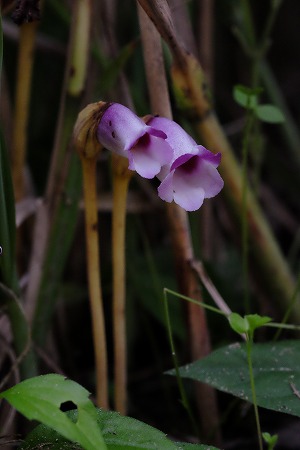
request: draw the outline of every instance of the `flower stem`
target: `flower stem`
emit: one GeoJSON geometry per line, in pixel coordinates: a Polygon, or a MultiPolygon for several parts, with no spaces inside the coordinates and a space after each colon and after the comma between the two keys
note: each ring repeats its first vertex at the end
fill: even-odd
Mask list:
{"type": "Polygon", "coordinates": [[[107,367],[107,354],[105,328],[101,285],[98,227],[97,194],[96,189],[96,163],[97,159],[96,156],[92,158],[81,158],[83,173],[83,183],[85,207],[86,240],[87,250],[87,264],[89,291],[92,321],[92,327],[95,357],[96,377],[96,400],[98,406],[108,409],[108,390],[107,367]]]}
{"type": "Polygon", "coordinates": [[[125,305],[126,299],[125,276],[125,240],[126,218],[126,202],[129,182],[132,176],[132,171],[128,170],[128,160],[113,153],[112,158],[113,186],[113,210],[112,223],[113,257],[113,324],[114,348],[115,405],[115,409],[122,414],[126,414],[126,401],[127,395],[126,391],[127,377],[127,359],[126,336],[126,324],[125,305]]]}

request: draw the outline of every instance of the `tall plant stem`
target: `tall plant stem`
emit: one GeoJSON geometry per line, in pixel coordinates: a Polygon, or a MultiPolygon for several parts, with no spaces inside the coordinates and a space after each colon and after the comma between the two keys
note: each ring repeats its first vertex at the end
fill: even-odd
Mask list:
{"type": "Polygon", "coordinates": [[[113,191],[113,205],[112,228],[113,264],[113,325],[114,347],[114,371],[115,409],[122,414],[126,415],[127,397],[127,356],[126,333],[126,290],[125,269],[126,265],[125,260],[125,241],[126,219],[126,204],[128,188],[133,172],[128,169],[128,160],[118,155],[112,154],[113,191]]]}
{"type": "MultiPolygon", "coordinates": [[[[202,139],[204,145],[212,151],[222,153],[222,161],[220,167],[220,171],[225,183],[223,191],[231,217],[240,227],[240,215],[242,196],[242,183],[241,168],[237,162],[232,149],[218,120],[213,111],[208,92],[205,76],[199,63],[192,55],[187,53],[177,40],[177,36],[165,1],[138,0],[155,23],[161,35],[169,46],[173,59],[171,74],[174,90],[178,104],[186,116],[190,118],[195,129],[202,139]]],[[[249,256],[252,260],[252,267],[261,283],[263,288],[283,312],[289,304],[295,288],[295,282],[286,261],[281,252],[261,209],[250,188],[247,194],[247,218],[249,226],[249,256]]],[[[299,308],[293,308],[293,318],[296,322],[300,322],[300,313],[299,308]]]]}
{"type": "Polygon", "coordinates": [[[12,174],[16,201],[18,201],[24,196],[24,167],[26,158],[27,132],[31,86],[32,74],[34,58],[34,48],[37,28],[39,22],[34,21],[30,23],[25,23],[20,26],[19,49],[17,75],[17,80],[14,117],[13,121],[14,125],[12,141],[12,174]]]}
{"type": "MultiPolygon", "coordinates": [[[[172,113],[163,62],[161,40],[158,32],[143,9],[139,8],[139,18],[144,50],[146,71],[152,110],[154,113],[158,113],[166,117],[172,118],[172,113]],[[153,65],[157,69],[153,71],[153,65]]],[[[190,232],[188,213],[174,203],[167,204],[166,208],[174,254],[180,292],[188,296],[202,301],[200,289],[196,276],[191,264],[194,257],[193,247],[190,232]]],[[[203,309],[192,303],[188,303],[186,310],[191,351],[191,358],[196,359],[204,357],[210,352],[210,338],[205,313],[203,309]]],[[[195,387],[203,434],[209,440],[211,431],[215,432],[218,428],[218,413],[216,399],[214,390],[207,386],[199,384],[195,387]]],[[[214,442],[218,443],[221,439],[217,432],[214,437],[214,442]]]]}
{"type": "Polygon", "coordinates": [[[97,197],[96,186],[96,166],[97,156],[90,158],[81,158],[83,173],[83,184],[85,208],[86,241],[87,251],[87,266],[92,325],[95,360],[96,376],[96,397],[97,405],[108,410],[108,389],[107,366],[107,353],[105,327],[101,284],[99,246],[97,197]]]}

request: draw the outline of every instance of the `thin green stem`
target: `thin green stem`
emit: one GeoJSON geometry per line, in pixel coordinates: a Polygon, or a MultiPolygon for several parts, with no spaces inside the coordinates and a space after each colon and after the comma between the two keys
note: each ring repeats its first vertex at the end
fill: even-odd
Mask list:
{"type": "MultiPolygon", "coordinates": [[[[249,48],[248,55],[252,61],[251,75],[252,83],[251,81],[252,87],[256,87],[258,85],[260,76],[260,70],[259,66],[261,61],[268,51],[270,44],[270,37],[277,14],[282,0],[272,0],[269,13],[266,20],[262,34],[259,40],[257,39],[253,22],[253,18],[250,5],[249,0],[244,0],[242,3],[244,14],[245,29],[247,34],[245,38],[247,42],[246,48],[249,48]]],[[[242,48],[245,48],[244,43],[242,48]]]]}
{"type": "Polygon", "coordinates": [[[253,20],[251,12],[251,8],[248,0],[243,0],[241,4],[241,6],[243,14],[244,21],[243,23],[244,27],[243,27],[249,47],[253,49],[256,45],[256,41],[255,30],[253,22],[253,20]]]}
{"type": "Polygon", "coordinates": [[[170,294],[178,298],[188,301],[197,305],[203,308],[221,315],[225,317],[229,316],[224,312],[219,309],[205,303],[201,301],[198,301],[174,291],[167,288],[164,288],[164,293],[166,294],[170,294]]]}
{"type": "Polygon", "coordinates": [[[163,298],[164,306],[165,317],[168,335],[171,351],[173,361],[175,369],[176,377],[180,394],[183,407],[185,408],[191,421],[194,430],[198,435],[198,428],[189,403],[180,374],[179,368],[176,351],[174,342],[170,317],[168,303],[167,298],[167,294],[168,290],[164,288],[164,294],[163,298]]]}
{"type": "Polygon", "coordinates": [[[247,109],[247,115],[246,126],[245,126],[243,139],[242,146],[242,201],[241,216],[242,238],[242,265],[243,277],[244,299],[244,307],[247,314],[250,312],[249,287],[249,230],[247,214],[248,178],[248,168],[249,146],[250,135],[253,125],[254,119],[254,115],[251,109],[247,109]]]}
{"type": "Polygon", "coordinates": [[[263,445],[261,429],[258,409],[255,385],[253,370],[252,357],[252,342],[253,344],[252,338],[247,337],[246,344],[247,354],[247,358],[249,373],[251,387],[253,406],[254,404],[254,410],[255,418],[257,429],[259,445],[259,450],[263,450],[263,445]]]}
{"type": "MultiPolygon", "coordinates": [[[[300,325],[288,324],[274,322],[270,322],[263,325],[269,327],[274,328],[278,328],[284,330],[296,331],[300,331],[300,325]]],[[[275,338],[274,339],[275,341],[275,338]]]]}

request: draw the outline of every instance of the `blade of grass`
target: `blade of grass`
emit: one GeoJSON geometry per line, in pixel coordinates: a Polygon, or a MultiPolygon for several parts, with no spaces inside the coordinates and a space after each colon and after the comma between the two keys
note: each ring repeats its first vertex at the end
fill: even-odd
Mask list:
{"type": "MultiPolygon", "coordinates": [[[[25,378],[35,374],[35,361],[32,353],[25,357],[29,349],[30,337],[29,327],[22,308],[17,297],[19,290],[18,280],[16,268],[15,253],[16,230],[15,221],[15,208],[13,186],[10,165],[2,133],[0,130],[0,242],[3,253],[0,256],[1,294],[1,306],[7,308],[7,312],[9,317],[17,356],[16,364],[21,364],[21,376],[25,378]]],[[[2,73],[3,49],[2,18],[0,13],[0,78],[2,73]]]]}
{"type": "Polygon", "coordinates": [[[26,378],[35,374],[35,360],[32,352],[28,353],[30,340],[30,330],[22,307],[18,297],[20,291],[17,274],[15,256],[15,241],[16,237],[15,220],[15,209],[13,189],[10,167],[2,133],[0,133],[0,242],[3,250],[0,256],[1,293],[1,298],[0,305],[6,309],[10,322],[14,341],[14,345],[17,356],[17,362],[20,366],[21,374],[22,378],[26,378]]]}

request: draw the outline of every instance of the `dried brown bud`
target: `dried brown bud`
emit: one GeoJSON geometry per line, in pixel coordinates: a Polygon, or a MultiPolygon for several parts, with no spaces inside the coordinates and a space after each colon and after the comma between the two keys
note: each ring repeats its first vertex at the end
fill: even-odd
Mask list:
{"type": "Polygon", "coordinates": [[[102,146],[99,142],[97,138],[97,129],[102,116],[111,103],[105,102],[100,101],[100,102],[90,104],[85,107],[79,114],[76,122],[74,128],[73,135],[73,139],[75,147],[79,154],[83,158],[93,158],[97,156],[101,150],[102,146]]]}

